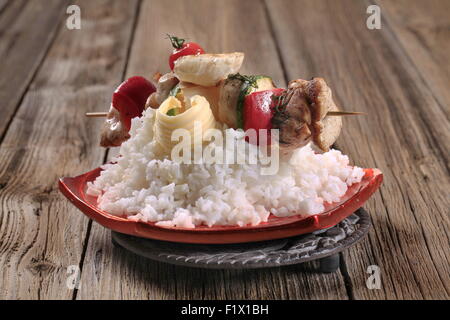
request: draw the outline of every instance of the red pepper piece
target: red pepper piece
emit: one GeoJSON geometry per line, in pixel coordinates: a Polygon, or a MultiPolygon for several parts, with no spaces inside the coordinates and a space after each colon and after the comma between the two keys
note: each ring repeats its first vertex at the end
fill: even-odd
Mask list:
{"type": "Polygon", "coordinates": [[[131,125],[131,119],[135,117],[140,117],[145,107],[146,102],[149,96],[156,91],[155,86],[145,78],[139,76],[135,76],[128,79],[121,84],[116,90],[113,95],[112,104],[114,108],[118,110],[121,115],[121,118],[126,128],[129,130],[131,125]]]}
{"type": "Polygon", "coordinates": [[[115,92],[113,96],[112,103],[113,107],[119,111],[122,121],[126,129],[129,131],[131,124],[131,118],[137,117],[141,115],[139,108],[133,100],[126,95],[120,92],[115,92]]]}
{"type": "MultiPolygon", "coordinates": [[[[261,91],[250,94],[245,97],[243,114],[244,122],[244,130],[255,129],[258,135],[260,129],[268,129],[268,144],[270,144],[270,129],[272,129],[272,119],[275,107],[278,102],[275,97],[279,96],[286,90],[281,88],[274,89],[261,91]]],[[[259,145],[259,138],[258,143],[259,145]]]]}

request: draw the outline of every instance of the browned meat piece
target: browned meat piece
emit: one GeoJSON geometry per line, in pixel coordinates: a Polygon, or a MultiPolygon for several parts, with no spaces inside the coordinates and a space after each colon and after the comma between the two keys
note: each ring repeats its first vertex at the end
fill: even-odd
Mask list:
{"type": "Polygon", "coordinates": [[[340,132],[341,122],[341,118],[330,119],[326,118],[326,114],[330,111],[338,110],[332,99],[332,95],[331,90],[322,78],[315,78],[309,81],[299,79],[290,82],[287,91],[280,100],[272,121],[274,128],[280,130],[280,147],[288,151],[304,146],[312,140],[321,150],[327,151],[337,138],[340,132]]]}
{"type": "MultiPolygon", "coordinates": [[[[322,150],[327,151],[332,146],[339,136],[341,131],[342,125],[342,117],[336,116],[326,116],[322,121],[322,125],[321,132],[315,138],[314,143],[322,150]]],[[[339,111],[338,107],[335,105],[328,111],[339,111]]]]}
{"type": "Polygon", "coordinates": [[[310,141],[312,134],[310,127],[311,119],[311,113],[309,104],[306,99],[303,89],[290,88],[280,100],[271,123],[275,129],[279,129],[279,142],[281,147],[288,150],[295,149],[304,146],[310,141]]]}
{"type": "Polygon", "coordinates": [[[237,109],[238,101],[243,82],[239,79],[234,79],[228,78],[221,81],[220,86],[220,92],[218,114],[218,119],[229,127],[232,128],[236,128],[237,124],[237,109]]]}
{"type": "Polygon", "coordinates": [[[130,136],[127,129],[126,129],[121,121],[119,111],[111,106],[106,120],[102,128],[100,145],[103,147],[116,147],[121,145],[122,143],[130,138],[130,136]]]}
{"type": "Polygon", "coordinates": [[[162,102],[169,96],[171,90],[177,85],[179,81],[172,72],[157,77],[158,81],[156,87],[157,91],[152,94],[148,99],[145,108],[151,107],[155,109],[159,107],[162,102]]]}

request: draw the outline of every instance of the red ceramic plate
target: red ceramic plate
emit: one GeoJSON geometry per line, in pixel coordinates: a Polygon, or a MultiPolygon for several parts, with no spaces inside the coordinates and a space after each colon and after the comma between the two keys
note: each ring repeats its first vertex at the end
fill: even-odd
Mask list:
{"type": "Polygon", "coordinates": [[[149,223],[130,221],[125,218],[112,215],[98,208],[96,198],[86,194],[87,182],[94,181],[102,170],[98,168],[94,170],[74,178],[68,177],[60,179],[59,186],[62,193],[78,208],[87,216],[105,227],[118,232],[140,237],[167,241],[188,243],[211,244],[240,243],[284,238],[307,233],[334,226],[360,208],[365,202],[379,187],[383,179],[382,173],[377,169],[365,169],[365,175],[360,183],[352,185],[338,203],[326,203],[324,213],[310,216],[294,216],[281,218],[271,215],[267,222],[254,226],[217,226],[213,227],[201,226],[193,229],[176,227],[163,227],[157,226],[153,223],[149,223]]]}

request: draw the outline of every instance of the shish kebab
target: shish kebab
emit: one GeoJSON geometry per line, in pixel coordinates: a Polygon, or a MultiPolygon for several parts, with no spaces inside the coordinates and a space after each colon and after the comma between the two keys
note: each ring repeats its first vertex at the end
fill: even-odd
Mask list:
{"type": "MultiPolygon", "coordinates": [[[[132,77],[121,84],[113,94],[112,102],[108,113],[86,113],[87,116],[96,117],[103,116],[107,117],[102,129],[100,145],[104,147],[112,147],[119,146],[130,137],[129,132],[132,118],[140,116],[147,107],[156,109],[170,96],[174,96],[182,100],[197,93],[206,97],[217,121],[224,123],[230,128],[255,129],[279,129],[279,144],[281,149],[288,151],[304,146],[312,141],[320,150],[327,151],[339,136],[342,125],[341,115],[357,115],[363,113],[339,111],[332,98],[332,92],[323,78],[314,78],[310,80],[297,79],[289,82],[287,89],[276,88],[271,78],[264,76],[245,76],[238,73],[245,55],[239,52],[226,54],[206,54],[198,44],[170,36],[174,50],[169,59],[169,64],[172,71],[163,75],[155,73],[156,86],[143,77],[132,77]]],[[[168,115],[176,115],[179,110],[169,110],[168,115]]]]}

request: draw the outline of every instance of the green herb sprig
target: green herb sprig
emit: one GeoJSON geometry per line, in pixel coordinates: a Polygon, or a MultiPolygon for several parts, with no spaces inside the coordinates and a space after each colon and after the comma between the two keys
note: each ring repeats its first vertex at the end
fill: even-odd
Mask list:
{"type": "Polygon", "coordinates": [[[256,88],[257,86],[257,80],[263,77],[259,75],[243,75],[239,73],[235,73],[237,74],[230,74],[228,77],[228,79],[234,80],[235,79],[239,80],[245,83],[247,83],[247,86],[251,88],[256,88]]]}
{"type": "Polygon", "coordinates": [[[175,36],[172,36],[168,34],[167,35],[171,42],[172,46],[176,49],[181,49],[184,43],[185,43],[185,39],[179,38],[175,36]]]}

